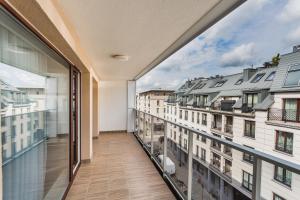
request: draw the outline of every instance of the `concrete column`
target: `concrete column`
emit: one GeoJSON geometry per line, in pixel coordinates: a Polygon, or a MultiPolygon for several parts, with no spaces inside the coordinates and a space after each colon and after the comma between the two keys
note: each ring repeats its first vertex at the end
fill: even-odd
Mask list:
{"type": "Polygon", "coordinates": [[[224,188],[224,181],[221,177],[220,179],[220,183],[219,198],[220,200],[224,200],[225,199],[224,196],[225,198],[224,191],[225,193],[224,188]]]}
{"type": "Polygon", "coordinates": [[[208,169],[208,174],[207,187],[208,192],[210,193],[211,187],[212,189],[211,184],[211,179],[212,173],[211,175],[212,171],[211,173],[210,169],[208,169]]]}
{"type": "Polygon", "coordinates": [[[93,154],[92,140],[93,134],[92,129],[93,131],[93,94],[93,89],[92,84],[93,86],[92,78],[91,74],[89,72],[86,72],[82,73],[82,98],[81,103],[82,101],[81,112],[81,157],[83,161],[87,162],[91,162],[93,154]]]}

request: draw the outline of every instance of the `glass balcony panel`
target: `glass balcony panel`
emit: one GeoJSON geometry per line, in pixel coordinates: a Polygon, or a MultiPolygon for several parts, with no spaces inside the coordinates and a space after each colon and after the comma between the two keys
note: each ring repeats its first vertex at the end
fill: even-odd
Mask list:
{"type": "MultiPolygon", "coordinates": [[[[153,117],[153,131],[152,135],[153,141],[153,153],[152,155],[157,162],[158,164],[159,162],[160,167],[163,168],[163,164],[164,146],[164,137],[165,133],[164,120],[158,119],[160,118],[153,117]]],[[[150,145],[149,145],[150,147],[152,146],[150,145]]]]}
{"type": "Polygon", "coordinates": [[[178,132],[175,139],[169,140],[169,142],[167,146],[167,150],[166,173],[172,182],[184,197],[186,197],[188,188],[188,140],[189,134],[184,134],[185,129],[183,128],[182,132],[178,132]]]}

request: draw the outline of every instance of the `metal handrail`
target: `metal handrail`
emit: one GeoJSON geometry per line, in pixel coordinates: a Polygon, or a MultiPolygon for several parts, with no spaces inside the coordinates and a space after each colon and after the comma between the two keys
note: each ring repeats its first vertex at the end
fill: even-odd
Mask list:
{"type": "Polygon", "coordinates": [[[156,118],[164,121],[165,122],[172,124],[185,129],[193,133],[198,135],[203,136],[213,141],[215,141],[232,148],[239,151],[252,155],[256,158],[269,163],[285,168],[290,171],[295,173],[300,174],[300,165],[296,163],[291,162],[275,156],[265,153],[255,149],[250,148],[246,146],[230,141],[207,133],[203,131],[200,131],[191,127],[186,126],[157,116],[135,109],[133,110],[156,118]]]}

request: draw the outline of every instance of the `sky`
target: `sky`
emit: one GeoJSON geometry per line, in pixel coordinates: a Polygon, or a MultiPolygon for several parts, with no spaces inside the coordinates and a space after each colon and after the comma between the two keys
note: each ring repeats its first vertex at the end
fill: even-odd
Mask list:
{"type": "Polygon", "coordinates": [[[272,57],[278,53],[282,54],[291,52],[294,45],[300,45],[300,0],[248,0],[235,10],[175,53],[137,81],[137,92],[153,89],[161,88],[166,89],[176,89],[187,80],[197,77],[207,77],[217,75],[226,75],[240,72],[245,68],[262,66],[263,62],[270,61],[272,57]]]}
{"type": "Polygon", "coordinates": [[[29,72],[23,70],[0,62],[0,80],[1,80],[15,87],[32,88],[37,88],[35,87],[44,88],[45,86],[46,81],[45,77],[29,72]]]}

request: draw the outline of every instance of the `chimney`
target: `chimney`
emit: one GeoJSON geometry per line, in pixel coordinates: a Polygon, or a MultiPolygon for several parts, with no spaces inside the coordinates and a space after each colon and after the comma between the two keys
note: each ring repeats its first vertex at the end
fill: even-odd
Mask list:
{"type": "Polygon", "coordinates": [[[245,69],[243,71],[243,81],[245,82],[249,80],[257,71],[257,69],[249,68],[245,69]]]}
{"type": "Polygon", "coordinates": [[[297,46],[293,46],[293,53],[298,52],[300,52],[300,45],[295,45],[297,46]]]}

